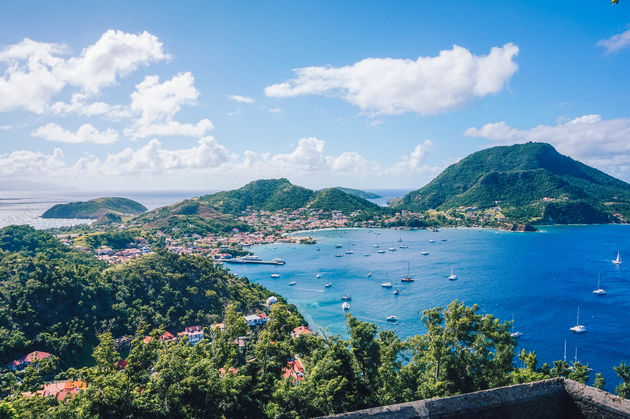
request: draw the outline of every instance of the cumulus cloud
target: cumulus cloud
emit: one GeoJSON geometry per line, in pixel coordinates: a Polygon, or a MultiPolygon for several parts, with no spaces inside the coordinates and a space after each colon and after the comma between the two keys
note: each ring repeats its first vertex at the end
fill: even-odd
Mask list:
{"type": "Polygon", "coordinates": [[[424,142],[415,146],[415,147],[409,155],[402,156],[400,160],[393,165],[389,171],[393,173],[399,173],[403,174],[414,173],[425,173],[433,171],[433,168],[428,167],[424,164],[427,158],[429,151],[433,144],[430,140],[425,140],[424,142]]]}
{"type": "Polygon", "coordinates": [[[51,155],[39,152],[26,150],[18,150],[11,153],[0,154],[0,175],[5,176],[32,176],[47,175],[63,168],[65,164],[63,157],[63,153],[61,149],[56,148],[51,155]]]}
{"type": "Polygon", "coordinates": [[[606,49],[606,53],[612,53],[620,50],[630,46],[630,29],[629,29],[621,33],[614,35],[610,38],[599,40],[598,45],[606,49]]]}
{"type": "Polygon", "coordinates": [[[169,58],[158,38],[147,32],[132,34],[114,30],[107,30],[96,43],[84,49],[79,55],[63,58],[68,54],[69,48],[63,44],[39,42],[26,38],[19,43],[7,46],[0,51],[0,63],[6,63],[7,67],[0,79],[0,112],[22,109],[41,114],[46,111],[52,98],[67,86],[77,87],[82,93],[93,95],[98,93],[103,87],[115,84],[119,77],[123,77],[134,71],[140,66],[169,58]]]}
{"type": "Polygon", "coordinates": [[[118,105],[112,105],[102,102],[94,102],[88,103],[87,100],[89,95],[82,93],[76,93],[72,95],[70,103],[59,101],[54,103],[50,106],[50,110],[52,113],[65,115],[68,114],[76,114],[82,116],[86,116],[90,117],[95,116],[104,116],[116,120],[129,117],[132,115],[128,108],[118,105]]]}
{"type": "Polygon", "coordinates": [[[62,152],[58,148],[52,155],[22,150],[0,156],[0,174],[19,176],[31,174],[53,178],[78,179],[87,184],[105,179],[125,179],[127,186],[129,182],[150,181],[154,186],[171,179],[193,179],[197,181],[204,176],[220,177],[245,180],[266,177],[293,176],[309,178],[326,178],[342,176],[365,178],[393,175],[397,176],[433,173],[437,169],[423,165],[431,145],[430,141],[423,142],[393,165],[385,165],[369,159],[354,151],[345,151],[338,154],[326,153],[324,141],[313,137],[302,138],[291,152],[283,153],[260,153],[249,150],[239,154],[230,151],[209,135],[200,139],[194,146],[181,148],[167,148],[156,138],[137,148],[129,147],[101,158],[90,154],[84,155],[74,162],[64,161],[62,152]],[[29,168],[23,171],[16,168],[29,168]]]}
{"type": "Polygon", "coordinates": [[[455,108],[468,101],[500,91],[517,70],[518,66],[513,60],[518,54],[519,50],[516,45],[509,43],[501,47],[493,47],[488,55],[480,56],[473,55],[468,49],[455,45],[449,50],[440,51],[439,55],[434,57],[420,57],[416,60],[387,58],[368,58],[345,67],[315,66],[295,69],[296,78],[280,83],[271,85],[265,88],[265,94],[270,97],[284,98],[305,95],[325,95],[338,97],[364,110],[384,114],[398,114],[406,112],[413,112],[424,115],[440,113],[455,108]]]}
{"type": "Polygon", "coordinates": [[[83,124],[76,132],[72,132],[65,129],[54,123],[48,123],[40,127],[31,133],[32,136],[43,138],[49,141],[68,143],[84,143],[109,144],[118,141],[118,133],[112,129],[108,129],[104,131],[98,131],[95,127],[90,124],[83,124]]]}
{"type": "Polygon", "coordinates": [[[579,160],[615,171],[620,168],[615,166],[630,165],[630,118],[621,118],[605,120],[599,114],[589,114],[571,120],[567,122],[554,125],[540,125],[526,129],[513,128],[504,121],[486,124],[480,128],[471,127],[464,131],[464,135],[472,137],[484,138],[489,140],[507,144],[529,141],[539,141],[552,143],[562,154],[567,154],[579,160]]]}
{"type": "Polygon", "coordinates": [[[196,124],[181,123],[173,120],[174,116],[180,111],[182,106],[195,104],[200,92],[194,86],[194,78],[190,72],[178,74],[171,79],[161,83],[158,75],[148,76],[136,86],[136,90],[131,95],[130,111],[139,116],[132,127],[125,130],[124,134],[134,138],[144,138],[157,135],[168,136],[176,135],[201,137],[214,128],[211,120],[203,119],[196,124]]]}
{"type": "Polygon", "coordinates": [[[228,95],[227,98],[232,101],[242,103],[251,104],[255,102],[254,98],[244,96],[236,95],[228,95]]]}

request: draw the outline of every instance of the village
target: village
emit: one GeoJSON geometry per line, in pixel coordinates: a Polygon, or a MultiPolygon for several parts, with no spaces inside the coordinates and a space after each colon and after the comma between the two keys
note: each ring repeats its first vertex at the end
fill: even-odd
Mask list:
{"type": "MultiPolygon", "coordinates": [[[[213,335],[224,332],[226,325],[222,323],[215,323],[206,328],[200,325],[187,326],[181,331],[173,333],[166,331],[157,337],[164,348],[180,340],[186,341],[189,345],[193,346],[205,339],[213,340],[213,335]]],[[[42,388],[34,392],[22,392],[22,396],[29,397],[37,395],[55,398],[59,401],[63,401],[66,397],[70,397],[87,387],[87,383],[82,380],[66,379],[68,380],[55,380],[44,383],[42,388]]],[[[278,302],[277,296],[270,296],[262,305],[262,309],[243,317],[249,328],[249,334],[236,338],[233,342],[240,352],[245,351],[246,343],[252,339],[265,325],[269,321],[268,313],[272,305],[278,302]]],[[[41,362],[56,358],[53,354],[43,351],[33,351],[6,364],[6,368],[16,373],[19,382],[24,374],[27,367],[38,368],[41,362]]],[[[282,373],[284,378],[290,379],[295,383],[304,380],[305,370],[302,361],[296,355],[288,359],[282,373]]],[[[291,333],[291,338],[295,339],[314,334],[308,326],[297,326],[291,333]]],[[[113,340],[117,351],[132,344],[132,336],[122,336],[113,340]]],[[[223,368],[219,368],[217,372],[221,378],[228,373],[234,375],[238,373],[238,368],[231,368],[227,371],[223,368]]],[[[115,367],[120,371],[124,370],[128,364],[127,360],[121,359],[115,362],[115,367]]],[[[149,344],[156,339],[152,336],[146,335],[142,341],[144,345],[149,344]]]]}

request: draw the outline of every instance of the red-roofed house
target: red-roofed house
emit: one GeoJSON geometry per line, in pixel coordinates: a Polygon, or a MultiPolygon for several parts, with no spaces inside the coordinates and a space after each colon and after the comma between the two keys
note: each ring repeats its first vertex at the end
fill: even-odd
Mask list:
{"type": "Polygon", "coordinates": [[[299,326],[294,329],[291,334],[292,338],[296,338],[303,335],[313,335],[312,331],[308,327],[304,326],[299,326]]]}
{"type": "Polygon", "coordinates": [[[52,355],[51,354],[43,351],[34,351],[17,360],[12,361],[5,365],[10,369],[14,371],[23,369],[24,368],[31,363],[44,359],[52,355]]]}
{"type": "Polygon", "coordinates": [[[44,384],[43,389],[39,390],[34,393],[28,392],[22,394],[25,396],[31,396],[37,394],[47,397],[55,397],[59,401],[61,401],[67,397],[75,394],[86,387],[86,382],[79,380],[74,381],[72,380],[61,380],[44,384]]]}
{"type": "Polygon", "coordinates": [[[286,366],[283,370],[283,378],[292,378],[295,382],[299,381],[304,380],[305,371],[301,362],[298,358],[296,358],[288,361],[286,366]]]}

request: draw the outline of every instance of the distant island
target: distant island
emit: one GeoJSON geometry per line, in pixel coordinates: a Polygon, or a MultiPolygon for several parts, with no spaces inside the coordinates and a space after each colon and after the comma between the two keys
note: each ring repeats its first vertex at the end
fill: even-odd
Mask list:
{"type": "Polygon", "coordinates": [[[356,196],[368,200],[381,198],[381,196],[377,194],[374,193],[361,190],[342,187],[336,187],[336,189],[338,189],[348,194],[356,196]]]}
{"type": "Polygon", "coordinates": [[[42,214],[42,218],[61,218],[96,219],[103,217],[113,221],[115,220],[119,221],[121,215],[137,215],[147,211],[147,208],[138,202],[126,198],[116,197],[101,197],[93,200],[63,204],[58,204],[52,207],[42,214]]]}

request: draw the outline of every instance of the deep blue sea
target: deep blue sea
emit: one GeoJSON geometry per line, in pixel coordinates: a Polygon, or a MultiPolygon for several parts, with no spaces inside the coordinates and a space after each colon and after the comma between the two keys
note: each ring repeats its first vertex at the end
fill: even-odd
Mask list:
{"type": "Polygon", "coordinates": [[[341,296],[351,294],[351,313],[360,319],[373,322],[382,328],[395,329],[401,337],[425,332],[420,316],[423,310],[437,306],[444,306],[457,299],[470,305],[478,304],[482,312],[491,313],[503,320],[514,320],[515,330],[523,333],[519,346],[536,351],[540,364],[563,358],[566,339],[567,360],[574,361],[576,352],[579,361],[590,365],[594,372],[602,372],[611,391],[619,381],[612,368],[622,360],[630,361],[630,226],[623,225],[544,227],[537,233],[517,233],[483,229],[441,229],[438,233],[425,230],[402,231],[375,229],[344,229],[302,233],[317,238],[317,245],[272,244],[254,247],[252,251],[264,259],[279,257],[286,260],[286,265],[275,267],[267,265],[229,265],[232,271],[283,295],[300,309],[314,329],[325,329],[334,334],[346,334],[341,296]],[[580,323],[587,327],[587,334],[572,335],[568,329],[575,325],[578,304],[580,308],[580,323]],[[629,260],[618,266],[612,263],[619,249],[629,260]],[[415,279],[414,283],[400,283],[401,279],[409,267],[415,279]],[[594,295],[599,275],[607,296],[594,295]],[[399,322],[394,325],[385,321],[388,315],[397,315],[399,322]],[[381,288],[381,284],[387,281],[394,283],[392,289],[381,288]],[[456,281],[447,280],[452,268],[457,277],[456,281]],[[269,277],[274,271],[282,275],[277,280],[269,277]],[[401,289],[400,295],[392,295],[395,288],[401,289]],[[386,249],[385,255],[377,253],[378,249],[386,249]],[[332,287],[324,288],[325,282],[332,282],[332,287]],[[335,253],[344,253],[343,257],[335,257],[335,253]],[[336,249],[335,244],[341,244],[344,248],[336,249]],[[420,255],[426,249],[430,255],[420,255]],[[354,254],[344,254],[350,249],[354,254]]]}

